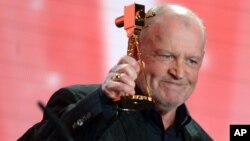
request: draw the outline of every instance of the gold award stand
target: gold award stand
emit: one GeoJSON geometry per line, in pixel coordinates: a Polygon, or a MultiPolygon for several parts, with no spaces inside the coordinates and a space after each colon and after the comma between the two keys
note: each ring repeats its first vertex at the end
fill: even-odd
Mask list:
{"type": "Polygon", "coordinates": [[[144,78],[146,91],[146,94],[136,94],[132,96],[132,95],[125,94],[125,96],[122,96],[120,101],[119,99],[116,104],[118,109],[125,111],[134,111],[146,109],[151,108],[154,106],[151,96],[149,88],[148,83],[145,76],[144,66],[142,62],[140,49],[138,45],[138,38],[140,34],[140,32],[144,26],[145,16],[145,9],[144,5],[140,5],[135,3],[124,7],[124,15],[119,17],[115,19],[115,23],[117,27],[123,27],[126,31],[128,39],[128,44],[127,55],[132,57],[136,59],[139,63],[141,70],[141,72],[144,78]]]}

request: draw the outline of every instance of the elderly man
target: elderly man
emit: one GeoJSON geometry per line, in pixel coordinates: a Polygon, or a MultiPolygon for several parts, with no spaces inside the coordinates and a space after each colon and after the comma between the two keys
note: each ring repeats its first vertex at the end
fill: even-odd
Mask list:
{"type": "MultiPolygon", "coordinates": [[[[168,4],[151,9],[148,13],[155,15],[145,20],[145,28],[142,29],[139,39],[139,45],[142,54],[141,58],[143,62],[145,76],[143,75],[140,65],[135,59],[129,56],[122,57],[117,64],[111,69],[102,85],[76,85],[60,89],[52,96],[47,105],[69,130],[70,134],[74,140],[78,141],[82,140],[87,141],[92,141],[96,140],[101,141],[134,141],[210,141],[212,140],[206,133],[190,116],[184,103],[191,95],[196,85],[200,68],[203,60],[206,37],[204,26],[201,21],[193,12],[186,8],[178,5],[168,4]],[[132,95],[139,92],[146,95],[145,80],[150,91],[155,107],[138,111],[120,111],[112,104],[118,99],[120,99],[123,94],[132,95]],[[119,78],[115,77],[119,73],[119,78]]],[[[42,121],[34,126],[25,133],[19,140],[62,140],[59,130],[50,124],[49,118],[45,115],[42,121]]]]}

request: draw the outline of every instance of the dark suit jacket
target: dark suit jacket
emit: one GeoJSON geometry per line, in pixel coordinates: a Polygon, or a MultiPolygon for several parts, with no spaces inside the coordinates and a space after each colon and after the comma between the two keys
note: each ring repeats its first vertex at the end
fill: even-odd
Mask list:
{"type": "MultiPolygon", "coordinates": [[[[134,112],[122,112],[112,117],[108,117],[106,114],[103,102],[106,100],[101,99],[100,94],[102,92],[99,84],[94,85],[76,85],[60,89],[50,98],[46,107],[50,109],[60,120],[69,131],[68,131],[75,141],[147,141],[146,132],[146,125],[143,116],[140,111],[134,112]]],[[[63,135],[66,133],[61,133],[52,123],[48,116],[47,117],[45,113],[42,121],[38,123],[28,130],[18,141],[52,141],[63,140],[63,135]]],[[[182,128],[182,132],[186,141],[210,141],[212,140],[194,120],[191,117],[186,125],[182,128]]]]}

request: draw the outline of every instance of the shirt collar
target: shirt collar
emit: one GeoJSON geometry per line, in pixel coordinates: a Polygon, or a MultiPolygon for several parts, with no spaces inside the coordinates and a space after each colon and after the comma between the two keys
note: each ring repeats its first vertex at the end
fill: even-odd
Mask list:
{"type": "Polygon", "coordinates": [[[185,104],[180,105],[178,108],[177,107],[175,122],[174,124],[177,130],[177,133],[179,133],[184,126],[189,122],[191,118],[188,110],[185,104]]]}
{"type": "MultiPolygon", "coordinates": [[[[185,104],[183,104],[181,105],[177,108],[175,121],[173,126],[169,128],[171,128],[171,130],[176,130],[176,134],[178,135],[184,126],[189,122],[191,118],[187,108],[185,104]]],[[[149,109],[151,110],[144,111],[144,116],[146,113],[146,117],[148,118],[156,124],[160,129],[164,130],[164,129],[163,125],[162,120],[159,113],[153,109],[149,109]]],[[[168,131],[168,130],[169,129],[165,130],[168,131]]]]}
{"type": "MultiPolygon", "coordinates": [[[[185,104],[182,104],[177,108],[175,121],[174,126],[177,130],[177,133],[181,131],[182,127],[186,125],[190,120],[191,119],[190,114],[185,104]]],[[[147,117],[153,118],[155,122],[156,120],[158,124],[158,125],[163,122],[161,120],[160,123],[157,120],[161,119],[158,113],[158,116],[157,116],[156,111],[152,109],[149,109],[151,110],[147,110],[149,111],[145,113],[147,113],[147,117]]],[[[138,86],[136,85],[135,89],[136,93],[142,94],[142,92],[138,86]]]]}

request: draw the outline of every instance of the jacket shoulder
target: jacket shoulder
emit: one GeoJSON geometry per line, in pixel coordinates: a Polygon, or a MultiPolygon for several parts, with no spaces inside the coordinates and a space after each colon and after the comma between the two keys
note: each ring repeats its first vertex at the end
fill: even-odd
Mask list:
{"type": "Polygon", "coordinates": [[[61,88],[54,93],[51,97],[48,102],[48,104],[53,103],[53,101],[63,100],[76,101],[82,98],[91,93],[96,92],[101,85],[99,84],[82,85],[78,84],[80,85],[73,85],[61,88]]]}
{"type": "Polygon", "coordinates": [[[212,139],[206,132],[195,120],[191,118],[189,123],[185,125],[185,126],[184,130],[185,128],[184,134],[185,138],[186,138],[191,141],[212,141],[212,139]]]}
{"type": "Polygon", "coordinates": [[[98,91],[100,87],[100,84],[92,84],[90,85],[73,85],[61,88],[58,90],[52,95],[47,103],[47,107],[51,109],[55,114],[60,114],[58,115],[59,117],[64,110],[69,104],[73,104],[80,100],[85,98],[86,96],[90,94],[98,91]]]}
{"type": "Polygon", "coordinates": [[[83,85],[77,84],[79,85],[73,85],[61,88],[60,90],[67,90],[71,92],[71,93],[76,95],[77,94],[87,95],[87,94],[95,92],[98,88],[100,88],[101,85],[99,84],[95,84],[83,85]]]}

